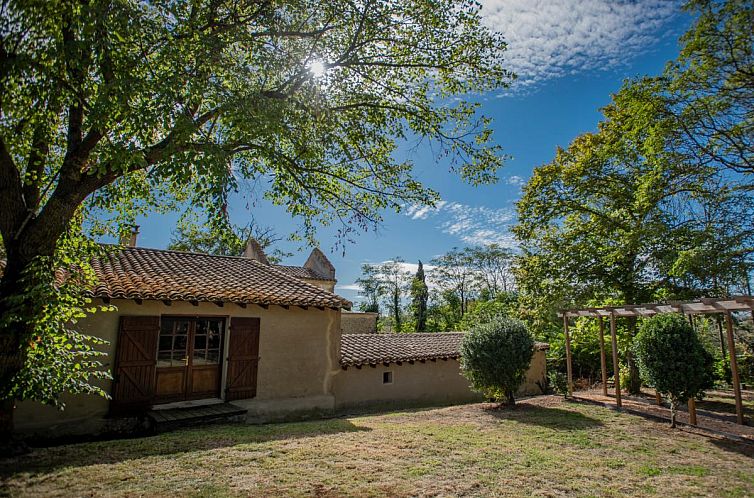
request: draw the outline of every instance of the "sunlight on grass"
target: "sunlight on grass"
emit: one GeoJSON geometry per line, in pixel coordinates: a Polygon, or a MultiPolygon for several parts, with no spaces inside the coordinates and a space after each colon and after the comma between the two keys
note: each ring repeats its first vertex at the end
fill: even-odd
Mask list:
{"type": "Polygon", "coordinates": [[[482,404],[286,424],[212,426],[139,439],[89,443],[36,450],[30,455],[17,459],[0,461],[1,484],[13,496],[64,496],[75,495],[112,496],[147,495],[236,496],[306,495],[335,496],[487,495],[502,494],[521,496],[539,493],[591,496],[716,494],[715,490],[727,490],[731,496],[754,495],[754,450],[669,429],[665,425],[595,407],[542,396],[512,409],[492,410],[482,404]]]}

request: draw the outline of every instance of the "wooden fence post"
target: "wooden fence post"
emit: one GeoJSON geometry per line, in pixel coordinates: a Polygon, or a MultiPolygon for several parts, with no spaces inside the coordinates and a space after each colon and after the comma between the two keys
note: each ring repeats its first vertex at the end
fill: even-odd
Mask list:
{"type": "Polygon", "coordinates": [[[572,365],[572,359],[570,338],[568,320],[567,312],[564,312],[563,316],[564,324],[565,342],[566,346],[567,374],[568,394],[570,398],[573,394],[573,388],[572,365]]]}
{"type": "Polygon", "coordinates": [[[731,313],[730,311],[725,311],[725,316],[729,357],[730,361],[733,388],[734,392],[736,408],[737,423],[742,425],[744,424],[742,399],[739,374],[736,356],[735,342],[733,332],[733,323],[731,313]]]}
{"type": "Polygon", "coordinates": [[[622,404],[620,382],[620,372],[619,374],[620,366],[618,360],[617,335],[616,326],[616,320],[615,313],[611,311],[610,319],[610,323],[612,346],[612,351],[614,370],[616,405],[621,408],[622,404]]]}
{"type": "Polygon", "coordinates": [[[604,340],[604,323],[602,317],[598,315],[599,331],[599,339],[600,351],[601,367],[602,385],[603,395],[608,396],[607,379],[606,354],[604,340]]]}

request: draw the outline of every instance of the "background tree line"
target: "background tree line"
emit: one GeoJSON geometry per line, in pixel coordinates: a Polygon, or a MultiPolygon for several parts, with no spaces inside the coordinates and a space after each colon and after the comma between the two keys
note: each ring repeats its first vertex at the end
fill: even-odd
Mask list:
{"type": "Polygon", "coordinates": [[[362,265],[362,275],[356,282],[360,288],[360,310],[380,313],[380,326],[384,331],[405,332],[424,332],[466,330],[472,325],[500,314],[513,315],[517,297],[513,270],[514,254],[511,249],[493,245],[455,248],[444,254],[431,260],[427,267],[420,260],[415,274],[409,271],[403,258],[397,257],[383,263],[362,265]]]}

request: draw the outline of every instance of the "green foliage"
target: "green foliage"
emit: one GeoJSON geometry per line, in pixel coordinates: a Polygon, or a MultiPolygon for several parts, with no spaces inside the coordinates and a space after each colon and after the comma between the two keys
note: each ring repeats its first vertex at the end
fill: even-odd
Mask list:
{"type": "Polygon", "coordinates": [[[463,250],[456,247],[442,255],[432,259],[431,263],[435,266],[433,273],[434,280],[440,289],[446,293],[454,293],[457,297],[457,302],[459,306],[459,318],[462,318],[465,313],[469,300],[472,299],[478,288],[477,283],[477,276],[473,270],[470,263],[470,258],[468,250],[463,250]]]}
{"type": "MultiPolygon", "coordinates": [[[[80,234],[72,230],[59,243],[59,250],[54,258],[38,258],[26,271],[24,278],[28,291],[19,298],[33,302],[43,302],[39,316],[29,334],[21,338],[26,344],[23,367],[10,382],[0,388],[0,399],[34,400],[63,409],[65,404],[60,397],[61,393],[92,394],[109,397],[96,381],[111,378],[109,372],[101,361],[106,354],[97,349],[107,341],[74,330],[76,322],[92,313],[112,311],[114,307],[106,305],[96,307],[86,293],[95,281],[91,268],[87,265],[82,266],[76,261],[89,259],[95,255],[101,255],[105,249],[101,246],[80,240],[80,234]]],[[[3,327],[13,327],[18,315],[6,314],[1,317],[3,327]]]]}
{"type": "Polygon", "coordinates": [[[239,256],[243,254],[247,243],[253,237],[265,251],[266,258],[272,263],[279,263],[284,258],[292,255],[277,249],[273,249],[273,245],[283,238],[270,227],[261,227],[252,219],[246,226],[234,226],[230,225],[224,230],[216,230],[205,224],[199,224],[186,220],[179,224],[168,247],[172,250],[231,256],[239,256]]]}
{"type": "Polygon", "coordinates": [[[634,342],[634,349],[643,378],[659,392],[671,399],[671,423],[675,425],[675,411],[679,403],[685,403],[689,398],[696,397],[713,385],[713,357],[705,348],[685,318],[679,314],[662,314],[644,320],[634,342]]]}
{"type": "Polygon", "coordinates": [[[512,250],[493,243],[488,245],[471,247],[464,250],[467,260],[466,264],[475,271],[478,283],[481,287],[480,292],[486,295],[488,299],[495,299],[499,293],[509,293],[514,291],[515,283],[513,272],[514,254],[512,250]]]}
{"type": "MultiPolygon", "coordinates": [[[[576,325],[569,328],[571,342],[572,364],[574,378],[589,379],[593,382],[601,378],[601,361],[599,343],[599,329],[594,319],[581,319],[576,321],[576,325]]],[[[550,348],[548,355],[548,362],[552,368],[565,373],[566,367],[565,340],[562,331],[559,335],[549,340],[550,348]]],[[[608,330],[605,338],[606,360],[608,371],[608,375],[612,375],[612,351],[609,332],[608,330]]],[[[620,332],[625,333],[625,329],[620,332]]]]}
{"type": "Polygon", "coordinates": [[[503,317],[516,318],[518,310],[518,295],[514,292],[499,291],[492,300],[477,300],[469,303],[467,312],[458,323],[456,329],[460,331],[465,331],[470,330],[477,325],[491,322],[499,317],[503,317]]]}
{"type": "Polygon", "coordinates": [[[422,332],[426,331],[427,325],[427,312],[429,292],[422,262],[419,260],[417,271],[411,283],[410,293],[411,297],[411,306],[414,323],[414,331],[418,332],[422,332]]]}
{"type": "MultiPolygon", "coordinates": [[[[754,16],[754,4],[748,0],[689,0],[685,9],[696,17],[693,26],[681,39],[682,48],[678,59],[667,66],[664,77],[667,86],[665,93],[672,106],[673,114],[682,125],[682,146],[687,147],[703,162],[711,162],[737,172],[754,173],[754,120],[750,114],[754,100],[754,80],[751,75],[754,67],[754,31],[752,27],[754,16]]],[[[751,189],[751,177],[742,179],[751,189]]]]}
{"type": "Polygon", "coordinates": [[[523,322],[507,318],[499,318],[491,322],[479,325],[464,335],[461,347],[461,366],[464,376],[470,380],[473,388],[489,398],[500,400],[505,399],[514,404],[514,394],[523,381],[533,355],[534,340],[523,322]]]}
{"type": "Polygon", "coordinates": [[[548,373],[548,382],[550,386],[551,386],[555,393],[563,395],[564,397],[568,395],[568,388],[567,375],[561,371],[555,370],[549,370],[548,373]]]}

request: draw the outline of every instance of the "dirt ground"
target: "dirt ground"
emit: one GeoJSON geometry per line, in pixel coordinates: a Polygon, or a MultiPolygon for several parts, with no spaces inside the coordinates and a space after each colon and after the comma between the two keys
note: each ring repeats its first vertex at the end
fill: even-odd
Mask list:
{"type": "MultiPolygon", "coordinates": [[[[697,416],[697,427],[732,435],[754,441],[754,391],[742,391],[745,421],[747,425],[736,424],[735,405],[735,399],[732,391],[713,390],[708,392],[703,400],[696,402],[697,416]]],[[[662,406],[657,405],[655,394],[653,390],[647,389],[640,395],[632,396],[622,392],[622,407],[670,420],[670,415],[669,403],[664,399],[662,406]]],[[[609,388],[607,397],[603,395],[602,388],[576,391],[574,395],[578,398],[595,401],[615,406],[614,390],[609,388]]],[[[677,420],[683,423],[689,424],[688,410],[686,405],[679,409],[677,420]]]]}

